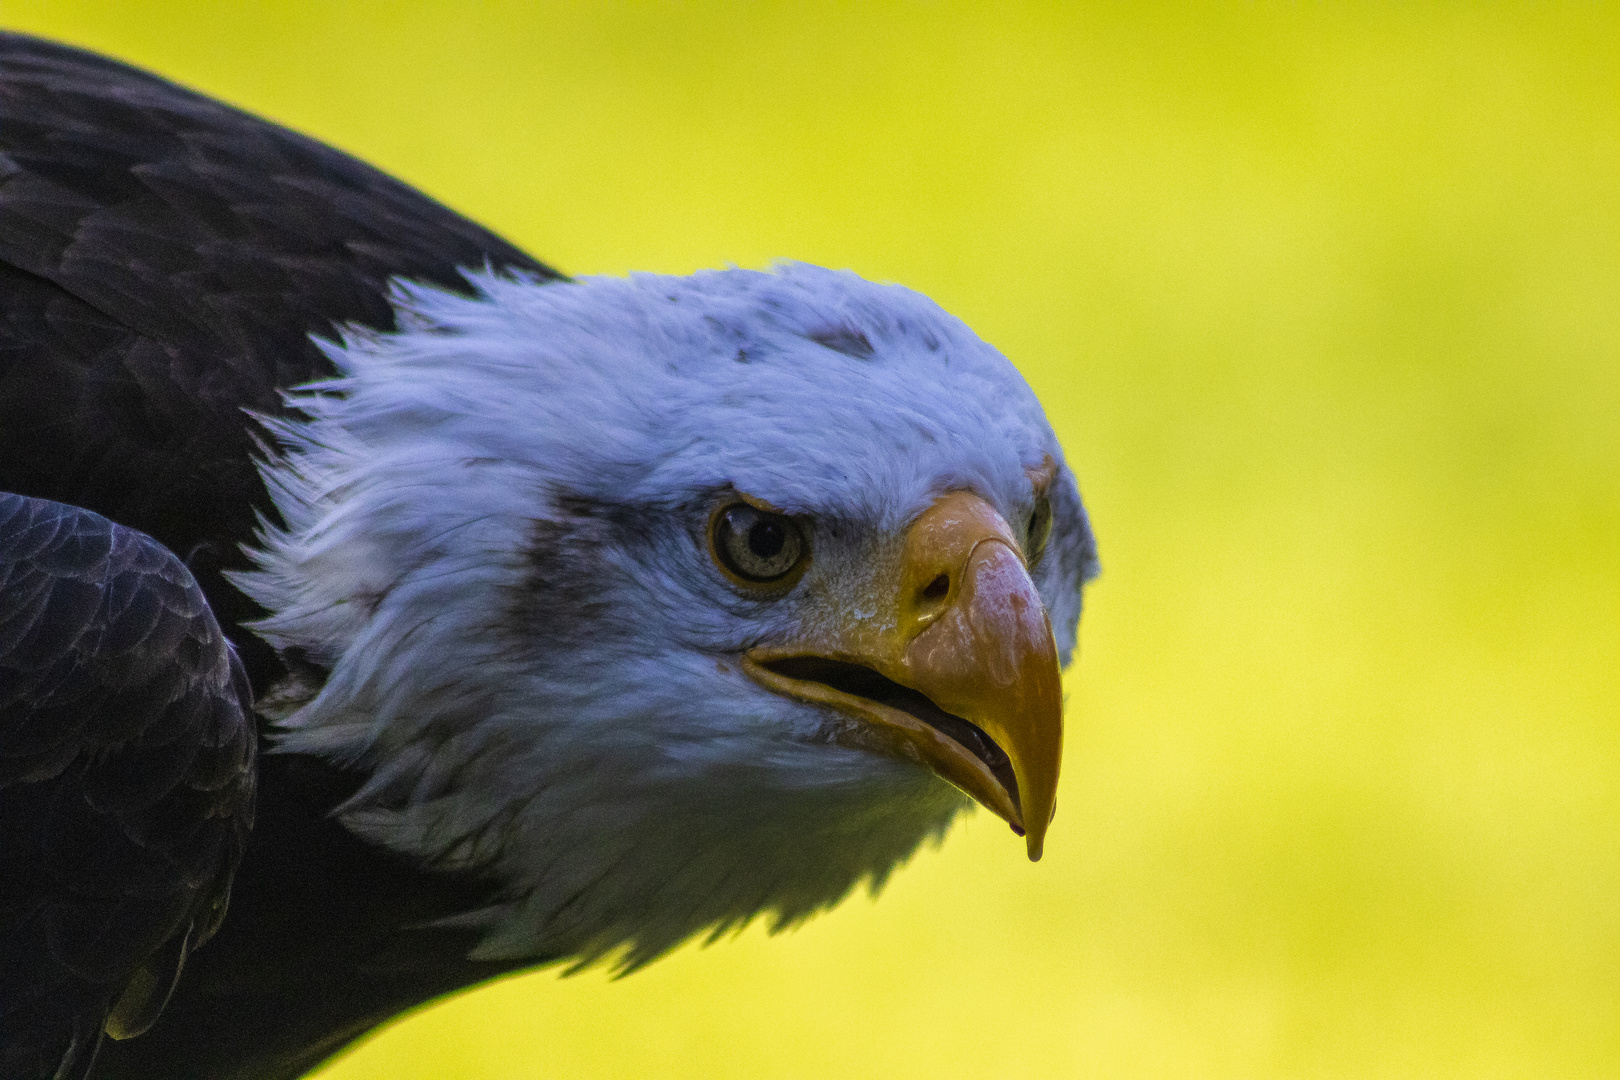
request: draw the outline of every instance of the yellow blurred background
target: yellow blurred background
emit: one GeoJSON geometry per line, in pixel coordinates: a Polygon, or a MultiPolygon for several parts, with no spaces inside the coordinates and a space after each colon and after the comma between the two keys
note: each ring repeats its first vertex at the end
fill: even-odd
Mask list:
{"type": "Polygon", "coordinates": [[[1613,8],[1444,5],[1014,5],[73,2],[0,0],[0,23],[107,51],[316,135],[404,177],[570,273],[673,272],[792,256],[914,286],[960,315],[1019,364],[1043,399],[1078,471],[1100,535],[1106,574],[1088,595],[1059,816],[1040,865],[986,813],[916,859],[888,888],[775,940],[756,929],[706,949],[690,947],[627,980],[533,972],[423,1009],[334,1062],[321,1080],[508,1078],[1606,1077],[1620,1074],[1620,109],[1620,17],[1613,8]]]}

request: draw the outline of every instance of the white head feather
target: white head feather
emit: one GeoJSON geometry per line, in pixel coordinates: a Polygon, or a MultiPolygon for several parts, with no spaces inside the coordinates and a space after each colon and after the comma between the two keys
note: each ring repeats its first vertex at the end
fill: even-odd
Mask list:
{"type": "MultiPolygon", "coordinates": [[[[1009,362],[922,295],[841,273],[790,263],[771,272],[735,271],[544,284],[477,274],[475,298],[407,284],[399,289],[400,333],[354,336],[327,348],[341,375],[292,398],[306,418],[270,424],[284,451],[263,468],[285,528],[266,528],[240,585],[272,613],[256,629],[277,648],[300,648],[332,672],[323,690],[284,719],[282,749],[328,756],[370,770],[370,779],[341,815],[350,829],[438,868],[479,867],[504,882],[498,904],[461,920],[486,931],[476,957],[647,960],[707,927],[718,932],[765,912],[781,927],[837,902],[864,878],[873,889],[926,838],[940,836],[967,799],[922,767],[830,743],[834,715],[767,692],[743,675],[735,658],[825,617],[849,584],[893,564],[905,526],[945,490],[971,488],[1013,522],[1027,521],[1034,496],[1026,470],[1063,456],[1034,396],[1009,362]],[[812,520],[812,572],[788,595],[771,601],[738,594],[707,558],[702,534],[714,503],[735,490],[812,520]]],[[[1051,552],[1034,571],[1066,663],[1074,638],[1082,581],[1095,571],[1094,544],[1070,474],[1059,469],[1051,552]]]]}

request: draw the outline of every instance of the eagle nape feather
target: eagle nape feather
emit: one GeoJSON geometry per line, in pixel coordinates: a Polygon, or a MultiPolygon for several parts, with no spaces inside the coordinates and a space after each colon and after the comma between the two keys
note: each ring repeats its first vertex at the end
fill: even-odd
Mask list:
{"type": "Polygon", "coordinates": [[[115,61],[23,35],[0,34],[0,790],[0,1077],[295,1077],[402,1010],[501,973],[545,963],[639,968],[686,940],[761,920],[783,929],[884,880],[975,803],[1004,819],[1039,859],[1054,810],[1062,746],[1062,683],[1097,550],[1073,474],[1036,398],[1008,360],[924,296],[815,266],[569,279],[411,188],[327,146],[115,61]]]}

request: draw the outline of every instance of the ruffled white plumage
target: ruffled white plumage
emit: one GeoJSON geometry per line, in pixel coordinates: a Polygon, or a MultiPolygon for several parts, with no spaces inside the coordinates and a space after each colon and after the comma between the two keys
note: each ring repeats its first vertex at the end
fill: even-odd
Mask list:
{"type": "MultiPolygon", "coordinates": [[[[342,812],[349,828],[437,867],[478,866],[504,883],[499,904],[463,918],[485,930],[480,956],[649,959],[703,928],[735,926],[764,911],[782,926],[836,902],[863,879],[875,886],[926,837],[939,837],[967,800],[926,770],[829,743],[826,712],[764,692],[732,662],[740,650],[841,614],[813,586],[771,603],[737,595],[704,557],[699,526],[715,493],[733,488],[814,520],[818,580],[853,580],[894,559],[902,527],[944,490],[975,489],[1011,521],[1028,519],[1032,494],[1026,470],[1062,453],[1030,390],[1005,359],[923,296],[842,273],[791,264],[771,273],[739,271],[542,284],[483,275],[476,298],[402,285],[402,332],[352,337],[328,349],[342,376],[293,398],[307,418],[273,426],[280,450],[263,469],[285,526],[265,529],[241,586],[272,613],[256,629],[279,648],[300,648],[332,672],[323,689],[282,719],[282,745],[368,768],[372,778],[342,812]]],[[[1076,495],[1037,578],[1065,659],[1074,639],[1081,580],[1095,570],[1089,531],[1076,495]]]]}

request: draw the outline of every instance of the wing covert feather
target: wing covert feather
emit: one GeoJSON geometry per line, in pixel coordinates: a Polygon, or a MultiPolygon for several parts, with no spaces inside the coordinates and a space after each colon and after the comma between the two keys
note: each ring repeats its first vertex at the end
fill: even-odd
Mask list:
{"type": "MultiPolygon", "coordinates": [[[[251,827],[256,743],[246,676],[190,574],[176,557],[151,539],[86,510],[0,493],[0,958],[0,1077],[52,1076],[66,1053],[90,1054],[111,1009],[150,1024],[189,952],[217,928],[251,827]]],[[[135,1034],[127,1021],[116,1033],[135,1034]]]]}

